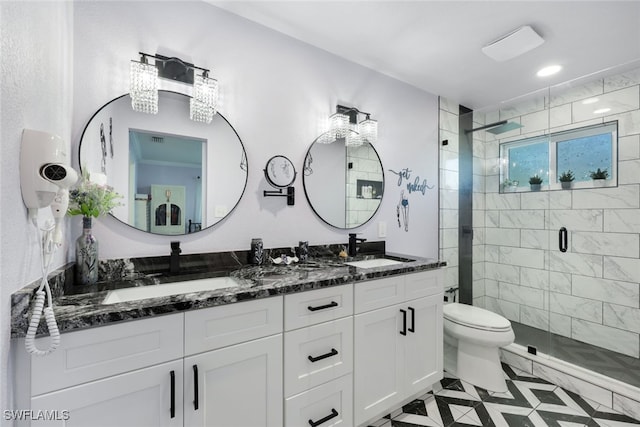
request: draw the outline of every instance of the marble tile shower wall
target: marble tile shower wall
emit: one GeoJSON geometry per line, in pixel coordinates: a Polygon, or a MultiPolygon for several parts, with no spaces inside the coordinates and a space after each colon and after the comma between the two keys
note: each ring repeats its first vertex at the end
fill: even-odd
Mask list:
{"type": "Polygon", "coordinates": [[[475,302],[516,321],[635,357],[640,357],[640,69],[631,71],[561,90],[551,90],[549,94],[494,112],[474,115],[474,121],[481,124],[507,119],[524,125],[521,129],[495,136],[486,132],[474,133],[474,246],[474,296],[475,302]],[[499,143],[541,134],[549,127],[552,132],[618,119],[619,130],[618,188],[568,190],[499,194],[499,143]],[[586,108],[582,101],[593,97],[605,101],[612,109],[602,117],[594,118],[593,107],[586,108]],[[558,250],[558,229],[563,226],[569,230],[569,249],[564,254],[558,250]]]}
{"type": "Polygon", "coordinates": [[[440,96],[439,103],[439,138],[440,142],[439,177],[439,201],[440,205],[439,216],[439,258],[447,262],[444,284],[445,289],[458,287],[458,254],[458,219],[459,161],[458,157],[459,137],[459,105],[440,96]],[[447,141],[445,146],[443,141],[447,141]]]}

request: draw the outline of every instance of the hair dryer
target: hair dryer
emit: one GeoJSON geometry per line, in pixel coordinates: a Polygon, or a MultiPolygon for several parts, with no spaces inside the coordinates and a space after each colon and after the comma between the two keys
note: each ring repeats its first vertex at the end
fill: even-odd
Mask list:
{"type": "Polygon", "coordinates": [[[25,129],[22,136],[22,143],[20,159],[20,171],[22,196],[30,218],[38,231],[37,217],[38,209],[51,206],[53,217],[55,221],[55,227],[52,237],[48,229],[42,242],[42,282],[37,291],[32,316],[26,336],[25,347],[29,353],[41,356],[47,355],[56,349],[60,341],[59,331],[55,319],[51,294],[48,282],[49,267],[55,251],[62,243],[61,223],[66,213],[69,199],[68,188],[74,184],[78,178],[76,171],[67,165],[66,146],[60,137],[44,132],[25,129]],[[51,338],[51,342],[47,350],[40,350],[35,345],[35,335],[43,313],[47,324],[51,338]],[[45,291],[48,298],[48,307],[44,308],[45,298],[45,291]]]}

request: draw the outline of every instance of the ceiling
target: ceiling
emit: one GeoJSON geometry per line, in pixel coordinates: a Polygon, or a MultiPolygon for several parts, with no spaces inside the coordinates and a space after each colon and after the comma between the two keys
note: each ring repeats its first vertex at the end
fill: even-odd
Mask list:
{"type": "Polygon", "coordinates": [[[616,67],[618,71],[629,67],[629,62],[640,66],[640,1],[386,1],[304,1],[241,1],[204,0],[228,11],[367,67],[374,69],[433,94],[443,96],[473,109],[489,108],[542,89],[616,67]],[[502,62],[496,62],[483,54],[480,48],[524,25],[529,25],[546,40],[542,45],[516,58],[502,62]],[[537,70],[549,64],[563,65],[561,73],[542,79],[536,76],[537,70]]]}

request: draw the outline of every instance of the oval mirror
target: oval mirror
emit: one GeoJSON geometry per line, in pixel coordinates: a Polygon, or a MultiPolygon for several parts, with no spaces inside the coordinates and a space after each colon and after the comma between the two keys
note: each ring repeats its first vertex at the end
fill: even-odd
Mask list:
{"type": "Polygon", "coordinates": [[[243,144],[233,127],[220,113],[216,114],[210,124],[191,121],[189,117],[189,97],[175,92],[159,91],[158,114],[154,115],[132,111],[129,94],[116,98],[99,109],[88,122],[82,134],[79,150],[80,168],[92,174],[106,174],[106,183],[123,196],[122,205],[112,210],[112,215],[119,220],[140,230],[157,234],[178,235],[199,231],[215,224],[228,215],[237,205],[244,192],[247,182],[247,160],[243,144]]]}
{"type": "Polygon", "coordinates": [[[366,142],[359,146],[345,145],[343,138],[327,144],[327,137],[323,135],[315,140],[309,149],[305,158],[303,174],[303,184],[306,196],[314,212],[326,223],[337,228],[348,229],[363,225],[371,219],[378,209],[382,200],[384,188],[384,176],[382,164],[376,151],[370,143],[366,142]]]}

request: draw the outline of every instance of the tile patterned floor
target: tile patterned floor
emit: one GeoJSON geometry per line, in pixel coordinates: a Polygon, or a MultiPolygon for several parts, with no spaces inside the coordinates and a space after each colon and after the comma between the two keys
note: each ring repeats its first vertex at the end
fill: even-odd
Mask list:
{"type": "Polygon", "coordinates": [[[383,418],[369,425],[373,427],[415,427],[419,426],[442,427],[469,427],[473,426],[504,427],[640,427],[640,421],[615,412],[608,408],[548,382],[503,364],[503,369],[507,383],[508,392],[504,393],[489,392],[453,377],[445,373],[445,377],[433,390],[383,418]]]}

